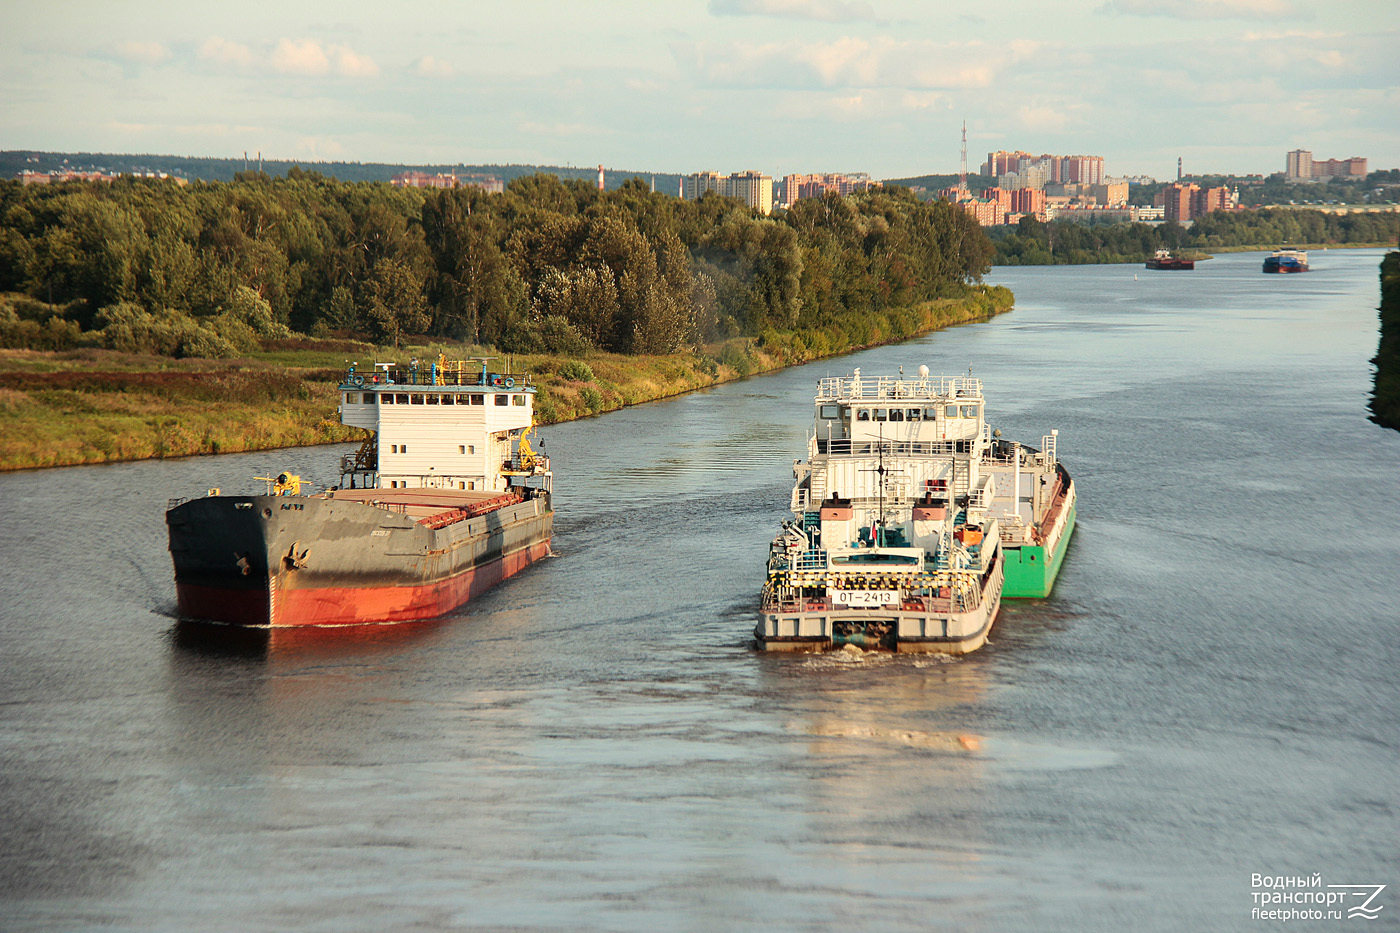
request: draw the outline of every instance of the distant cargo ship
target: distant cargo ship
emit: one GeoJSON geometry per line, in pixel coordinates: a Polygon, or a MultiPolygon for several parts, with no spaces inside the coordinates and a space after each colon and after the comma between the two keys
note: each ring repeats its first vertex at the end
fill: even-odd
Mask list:
{"type": "Polygon", "coordinates": [[[1262,272],[1267,273],[1289,273],[1309,271],[1308,255],[1305,251],[1289,248],[1283,248],[1273,252],[1270,256],[1264,259],[1262,272]]]}
{"type": "Polygon", "coordinates": [[[1155,253],[1153,258],[1147,261],[1146,268],[1156,270],[1194,270],[1194,260],[1174,257],[1168,249],[1158,249],[1155,253]]]}

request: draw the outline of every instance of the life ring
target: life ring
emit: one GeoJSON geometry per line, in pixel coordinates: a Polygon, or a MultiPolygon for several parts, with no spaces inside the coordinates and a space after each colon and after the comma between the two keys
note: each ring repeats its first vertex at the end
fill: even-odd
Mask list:
{"type": "Polygon", "coordinates": [[[492,378],[492,384],[497,387],[500,387],[505,383],[502,377],[498,375],[492,378]]]}
{"type": "Polygon", "coordinates": [[[362,387],[364,384],[364,380],[363,376],[356,374],[350,378],[351,384],[357,387],[362,387]]]}
{"type": "Polygon", "coordinates": [[[507,377],[504,382],[505,388],[513,388],[515,384],[513,378],[507,377]]]}

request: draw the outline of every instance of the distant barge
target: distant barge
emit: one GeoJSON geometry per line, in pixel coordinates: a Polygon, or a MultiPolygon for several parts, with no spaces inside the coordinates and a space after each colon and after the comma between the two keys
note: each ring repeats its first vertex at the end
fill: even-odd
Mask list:
{"type": "Polygon", "coordinates": [[[1167,249],[1158,249],[1155,253],[1153,258],[1146,262],[1146,268],[1154,270],[1194,270],[1195,260],[1175,257],[1167,249]]]}
{"type": "Polygon", "coordinates": [[[1275,251],[1264,260],[1262,271],[1266,273],[1292,273],[1309,271],[1308,255],[1305,251],[1289,248],[1284,248],[1275,251]]]}

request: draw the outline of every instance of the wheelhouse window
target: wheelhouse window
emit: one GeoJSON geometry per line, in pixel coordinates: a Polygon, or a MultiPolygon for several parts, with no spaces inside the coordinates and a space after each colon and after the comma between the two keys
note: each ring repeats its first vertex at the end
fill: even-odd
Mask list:
{"type": "Polygon", "coordinates": [[[501,407],[509,405],[509,396],[503,393],[499,393],[494,396],[496,406],[501,407]]]}
{"type": "Polygon", "coordinates": [[[424,398],[423,394],[415,393],[410,396],[410,403],[416,405],[420,405],[424,404],[424,398]]]}
{"type": "Polygon", "coordinates": [[[470,396],[470,405],[484,405],[484,396],[480,394],[474,394],[470,396]]]}

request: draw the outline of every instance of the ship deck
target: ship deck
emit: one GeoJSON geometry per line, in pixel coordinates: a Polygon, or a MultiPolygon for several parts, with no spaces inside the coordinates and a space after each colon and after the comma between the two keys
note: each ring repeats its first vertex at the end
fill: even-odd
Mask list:
{"type": "Polygon", "coordinates": [[[422,524],[437,527],[465,518],[484,514],[520,501],[516,496],[498,491],[466,491],[425,488],[393,489],[339,489],[326,492],[326,497],[340,501],[352,501],[372,505],[406,515],[422,524]]]}

